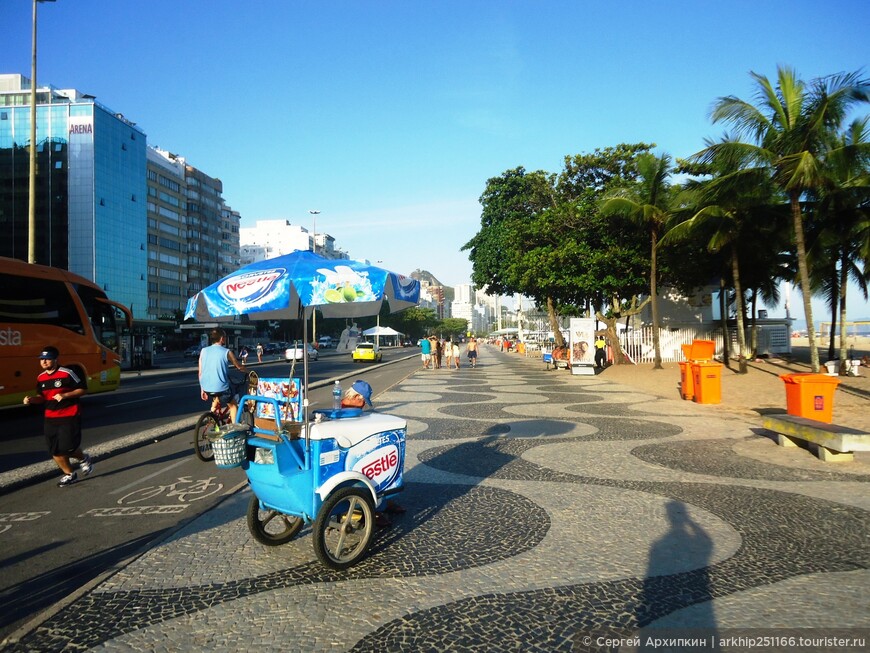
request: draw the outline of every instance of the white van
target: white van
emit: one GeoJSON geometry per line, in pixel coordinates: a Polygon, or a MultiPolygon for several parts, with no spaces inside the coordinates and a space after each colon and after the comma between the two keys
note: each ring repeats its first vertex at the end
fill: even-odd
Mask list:
{"type": "Polygon", "coordinates": [[[320,349],[331,348],[335,346],[333,339],[329,336],[321,336],[318,340],[318,348],[320,349]]]}

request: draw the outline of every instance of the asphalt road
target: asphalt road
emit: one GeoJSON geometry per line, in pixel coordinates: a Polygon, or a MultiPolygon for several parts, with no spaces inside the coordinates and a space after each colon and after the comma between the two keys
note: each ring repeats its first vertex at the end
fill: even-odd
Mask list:
{"type": "MultiPolygon", "coordinates": [[[[169,437],[147,442],[141,446],[102,457],[96,463],[92,474],[69,488],[56,487],[57,476],[22,485],[0,496],[0,542],[2,546],[0,585],[0,641],[33,616],[124,560],[144,550],[246,484],[245,474],[239,469],[218,469],[214,464],[201,462],[193,456],[190,429],[169,437]]],[[[188,370],[124,380],[124,389],[107,395],[90,397],[86,409],[85,444],[140,428],[198,415],[203,405],[196,397],[195,370],[188,370]]],[[[418,366],[418,358],[398,349],[384,358],[394,364],[367,366],[351,363],[348,357],[326,358],[310,365],[310,384],[315,387],[308,394],[313,406],[330,406],[332,377],[365,378],[373,387],[376,396],[411,373],[418,366]]],[[[25,410],[23,415],[6,410],[2,416],[4,459],[46,458],[41,436],[33,432],[40,427],[40,417],[25,410]],[[9,438],[9,423],[20,425],[18,436],[9,438]]],[[[266,377],[265,371],[286,374],[287,363],[258,366],[258,373],[266,377]]],[[[191,555],[208,555],[208,551],[192,551],[191,555]]]]}

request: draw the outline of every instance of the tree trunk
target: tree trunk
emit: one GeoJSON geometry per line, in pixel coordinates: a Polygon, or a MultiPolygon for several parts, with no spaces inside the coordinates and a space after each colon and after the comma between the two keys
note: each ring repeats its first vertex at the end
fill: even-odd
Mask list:
{"type": "Polygon", "coordinates": [[[758,348],[757,300],[758,296],[758,290],[757,288],[753,290],[751,303],[750,318],[750,336],[749,353],[751,358],[753,359],[757,356],[758,348]]]}
{"type": "Polygon", "coordinates": [[[618,298],[612,297],[611,308],[610,313],[611,317],[607,317],[600,312],[596,312],[595,317],[606,325],[606,334],[605,338],[612,349],[613,354],[614,364],[620,365],[627,364],[632,364],[633,362],[626,354],[622,347],[618,336],[617,323],[621,317],[625,317],[626,321],[632,316],[641,312],[650,299],[646,299],[637,307],[637,297],[632,297],[631,306],[627,311],[622,312],[618,298]]]}
{"type": "Polygon", "coordinates": [[[803,302],[810,351],[811,373],[819,373],[820,367],[811,302],[811,288],[807,260],[801,210],[798,191],[793,191],[789,194],[798,262],[800,286],[803,302]]]}
{"type": "MultiPolygon", "coordinates": [[[[839,293],[840,320],[839,323],[840,330],[839,343],[840,374],[846,374],[846,362],[848,358],[847,345],[846,307],[848,276],[848,266],[844,256],[841,261],[839,293]]],[[[833,326],[832,324],[831,336],[833,341],[833,326]]]]}
{"type": "Polygon", "coordinates": [[[832,291],[836,296],[831,298],[831,321],[829,337],[828,354],[828,361],[833,360],[838,357],[835,352],[835,334],[837,330],[837,316],[840,309],[840,292],[839,277],[835,263],[831,272],[832,291]]]}
{"type": "Polygon", "coordinates": [[[651,252],[650,294],[653,328],[654,364],[653,369],[663,369],[660,349],[659,318],[657,295],[657,234],[655,229],[653,229],[651,239],[652,243],[651,252]]]}
{"type": "Polygon", "coordinates": [[[735,301],[736,306],[737,339],[739,348],[738,369],[740,374],[746,374],[748,370],[746,352],[745,331],[744,320],[745,306],[739,272],[739,266],[736,248],[732,246],[731,253],[732,274],[736,297],[735,301]]]}
{"type": "Polygon", "coordinates": [[[720,276],[720,291],[719,295],[720,311],[720,318],[723,337],[723,362],[725,366],[730,368],[730,339],[728,331],[727,316],[727,306],[725,280],[724,276],[720,276]]]}
{"type": "Polygon", "coordinates": [[[555,309],[555,303],[551,297],[547,297],[547,310],[549,323],[554,335],[555,346],[560,347],[564,347],[565,343],[558,320],[558,316],[555,309]]]}

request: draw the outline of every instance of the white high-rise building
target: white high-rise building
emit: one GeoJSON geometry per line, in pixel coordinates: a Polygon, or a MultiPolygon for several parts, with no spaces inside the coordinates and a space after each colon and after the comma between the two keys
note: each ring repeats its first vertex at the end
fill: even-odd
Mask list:
{"type": "Polygon", "coordinates": [[[348,254],[335,249],[333,237],[328,234],[319,232],[316,235],[316,249],[313,235],[304,226],[292,224],[289,220],[275,219],[271,220],[258,220],[255,227],[244,227],[240,229],[240,251],[242,265],[283,255],[299,250],[315,251],[328,259],[348,259],[348,254]]]}

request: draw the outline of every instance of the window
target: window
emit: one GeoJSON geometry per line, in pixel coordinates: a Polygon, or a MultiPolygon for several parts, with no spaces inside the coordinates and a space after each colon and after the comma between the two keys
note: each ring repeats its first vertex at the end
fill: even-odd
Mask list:
{"type": "Polygon", "coordinates": [[[62,282],[32,278],[26,279],[26,283],[22,283],[22,277],[0,273],[0,316],[4,321],[14,323],[38,323],[62,327],[84,335],[84,329],[75,304],[66,285],[62,282]]]}

